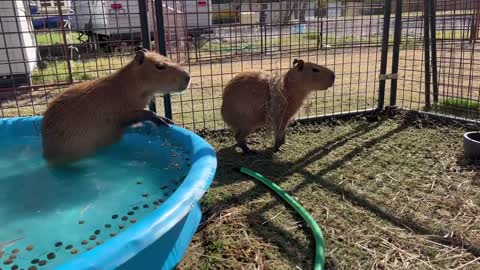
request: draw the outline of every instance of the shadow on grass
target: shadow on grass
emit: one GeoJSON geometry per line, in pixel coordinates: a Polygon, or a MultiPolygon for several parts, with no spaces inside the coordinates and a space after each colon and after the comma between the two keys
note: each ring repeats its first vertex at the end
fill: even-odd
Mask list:
{"type": "MultiPolygon", "coordinates": [[[[293,162],[271,161],[271,155],[266,151],[260,153],[257,157],[240,156],[233,147],[223,149],[218,152],[219,164],[222,164],[216,179],[216,186],[228,185],[249,179],[242,175],[230,172],[235,167],[245,166],[258,171],[279,184],[285,181],[294,173],[300,173],[306,177],[304,181],[286,191],[290,194],[295,194],[309,185],[314,183],[335,194],[368,211],[398,227],[407,228],[417,234],[421,234],[436,242],[457,247],[463,248],[475,256],[480,256],[480,248],[456,236],[445,238],[447,231],[439,230],[385,209],[368,199],[368,197],[357,192],[341,186],[334,181],[325,178],[324,175],[341,167],[367,149],[371,148],[413,125],[407,120],[396,128],[366,141],[353,149],[345,155],[325,168],[313,174],[303,169],[308,165],[323,158],[336,149],[345,145],[351,140],[373,131],[381,125],[381,121],[374,124],[361,125],[351,132],[332,139],[306,154],[301,158],[293,162]]],[[[269,224],[267,229],[260,225],[265,221],[262,214],[283,201],[275,200],[248,214],[249,225],[254,233],[258,236],[278,246],[280,252],[294,264],[298,265],[307,264],[291,254],[308,254],[312,249],[295,240],[291,232],[281,227],[269,224]],[[281,236],[275,238],[271,235],[281,236]]],[[[269,191],[259,183],[256,186],[242,193],[234,198],[226,198],[219,204],[234,205],[239,205],[255,199],[269,191]]],[[[306,227],[306,235],[310,235],[310,231],[306,227]]],[[[332,257],[327,259],[331,261],[332,257]]]]}

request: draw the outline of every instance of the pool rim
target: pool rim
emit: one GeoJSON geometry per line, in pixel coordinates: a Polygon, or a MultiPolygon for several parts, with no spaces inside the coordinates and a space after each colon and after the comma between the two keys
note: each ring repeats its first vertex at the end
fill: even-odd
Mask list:
{"type": "MultiPolygon", "coordinates": [[[[204,194],[212,182],[216,172],[217,164],[216,152],[210,144],[202,138],[193,132],[181,127],[172,125],[167,130],[172,139],[176,137],[183,136],[187,137],[190,141],[192,146],[191,153],[191,167],[186,177],[180,185],[175,191],[163,204],[148,215],[118,234],[114,237],[107,240],[101,245],[74,257],[54,269],[61,270],[113,269],[120,266],[138,254],[175,226],[180,221],[185,217],[204,194]]],[[[29,117],[22,117],[2,118],[0,121],[8,121],[12,123],[19,120],[26,121],[32,121],[33,127],[33,132],[38,131],[38,125],[43,117],[41,116],[31,116],[29,117]]],[[[187,146],[183,139],[181,145],[187,146]]],[[[155,127],[157,129],[167,128],[165,127],[155,127]]]]}

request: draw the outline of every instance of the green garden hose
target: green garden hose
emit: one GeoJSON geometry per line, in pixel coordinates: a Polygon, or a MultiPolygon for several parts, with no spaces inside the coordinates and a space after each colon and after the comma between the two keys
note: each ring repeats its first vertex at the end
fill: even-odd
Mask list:
{"type": "Polygon", "coordinates": [[[308,212],[297,202],[277,185],[262,175],[249,169],[245,168],[241,168],[239,171],[254,178],[260,181],[268,187],[275,192],[291,206],[298,212],[305,221],[309,224],[314,236],[315,242],[315,253],[314,270],[325,270],[325,250],[324,252],[325,245],[323,235],[320,228],[316,222],[308,212]]]}

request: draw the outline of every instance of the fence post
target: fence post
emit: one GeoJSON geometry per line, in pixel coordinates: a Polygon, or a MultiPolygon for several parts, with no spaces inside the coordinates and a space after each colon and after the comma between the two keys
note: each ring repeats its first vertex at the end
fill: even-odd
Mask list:
{"type": "MultiPolygon", "coordinates": [[[[384,11],[383,33],[382,38],[381,61],[380,74],[385,76],[387,69],[388,52],[389,40],[390,23],[391,15],[391,0],[385,0],[384,11]]],[[[379,83],[378,105],[377,109],[383,109],[384,105],[386,80],[381,79],[379,83]]]]}
{"type": "MultiPolygon", "coordinates": [[[[149,26],[148,19],[147,3],[145,2],[148,0],[138,0],[139,8],[141,31],[142,44],[143,48],[150,49],[150,42],[151,42],[149,26]]],[[[149,105],[149,110],[156,112],[156,107],[155,100],[154,96],[150,101],[148,107],[149,105]]]]}
{"type": "MultiPolygon", "coordinates": [[[[158,48],[158,52],[163,55],[167,57],[167,51],[166,47],[165,34],[164,24],[163,9],[162,0],[155,0],[155,9],[156,23],[156,27],[158,38],[158,40],[156,46],[158,48]]],[[[164,96],[164,105],[165,117],[172,119],[172,117],[171,98],[169,94],[165,95],[164,96]]]]}
{"type": "MultiPolygon", "coordinates": [[[[395,23],[394,30],[393,53],[392,66],[392,74],[397,74],[399,67],[399,57],[401,40],[402,24],[402,16],[403,0],[397,0],[396,4],[395,23]]],[[[391,82],[390,106],[396,106],[398,79],[394,78],[391,82]]]]}
{"type": "Polygon", "coordinates": [[[436,33],[436,0],[430,0],[430,10],[429,8],[430,16],[430,21],[431,55],[431,62],[432,60],[431,67],[432,73],[433,93],[433,100],[434,104],[438,104],[439,89],[438,84],[437,60],[437,56],[436,33]]]}
{"type": "Polygon", "coordinates": [[[429,24],[430,26],[429,16],[430,18],[430,5],[429,0],[425,0],[424,3],[424,53],[425,75],[425,110],[429,111],[431,106],[430,93],[431,80],[430,59],[430,35],[429,33],[430,29],[429,24]]]}

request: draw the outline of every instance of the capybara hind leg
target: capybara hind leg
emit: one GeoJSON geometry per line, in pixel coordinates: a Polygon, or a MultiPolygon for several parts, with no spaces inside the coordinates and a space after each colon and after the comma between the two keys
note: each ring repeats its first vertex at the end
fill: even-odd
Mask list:
{"type": "Polygon", "coordinates": [[[171,120],[167,118],[159,116],[153,112],[152,111],[144,110],[137,110],[130,113],[124,123],[124,125],[128,126],[131,125],[141,122],[146,121],[150,121],[154,123],[158,126],[169,126],[169,124],[173,124],[175,123],[171,120]]]}
{"type": "Polygon", "coordinates": [[[252,154],[256,152],[252,150],[247,146],[246,139],[250,132],[249,130],[240,130],[235,132],[235,138],[237,142],[237,146],[239,146],[242,150],[244,154],[252,154]]]}

